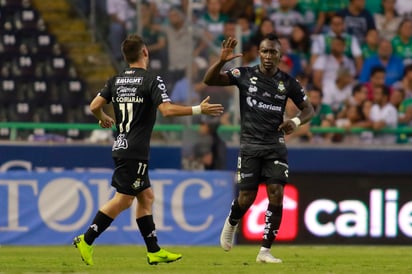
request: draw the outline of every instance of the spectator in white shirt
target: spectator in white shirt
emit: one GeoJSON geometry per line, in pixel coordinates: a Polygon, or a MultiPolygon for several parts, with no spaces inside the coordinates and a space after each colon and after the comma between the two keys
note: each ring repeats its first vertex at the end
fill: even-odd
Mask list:
{"type": "Polygon", "coordinates": [[[406,18],[404,17],[412,18],[412,9],[411,0],[397,0],[395,5],[397,13],[403,17],[406,18]]]}
{"type": "MultiPolygon", "coordinates": [[[[381,130],[385,128],[396,128],[398,120],[398,113],[395,107],[391,104],[389,100],[390,94],[390,89],[386,86],[382,86],[374,90],[374,103],[370,111],[369,118],[372,123],[372,129],[376,131],[381,130]]],[[[375,132],[374,143],[377,144],[394,144],[396,141],[396,135],[388,133],[381,133],[375,132]]]]}
{"type": "Polygon", "coordinates": [[[354,79],[349,70],[345,68],[340,68],[337,73],[336,81],[332,82],[328,82],[324,87],[323,92],[323,103],[328,104],[332,109],[332,110],[336,116],[342,109],[347,101],[351,98],[353,85],[354,83],[354,79]]]}
{"type": "Polygon", "coordinates": [[[319,56],[331,53],[331,45],[333,38],[338,36],[342,37],[345,41],[345,49],[344,54],[348,57],[354,60],[356,65],[357,71],[359,73],[361,69],[363,63],[362,50],[359,42],[356,37],[345,32],[345,25],[343,17],[336,14],[332,16],[330,23],[330,30],[326,33],[319,34],[314,36],[311,49],[311,58],[310,63],[313,64],[319,56]]]}
{"type": "Polygon", "coordinates": [[[277,34],[281,36],[290,36],[293,30],[293,26],[300,23],[304,23],[304,19],[302,15],[297,11],[295,9],[297,2],[288,0],[279,0],[279,9],[273,13],[269,15],[270,19],[274,22],[277,34]]]}
{"type": "Polygon", "coordinates": [[[326,55],[322,55],[317,58],[313,66],[313,84],[317,87],[323,89],[331,83],[334,83],[337,77],[338,70],[343,68],[348,70],[353,77],[356,75],[356,69],[353,60],[344,55],[345,47],[345,41],[343,37],[337,36],[332,39],[331,48],[331,53],[326,55]]]}
{"type": "Polygon", "coordinates": [[[400,24],[402,20],[402,18],[396,10],[395,6],[396,0],[382,0],[383,13],[377,13],[373,14],[377,30],[379,31],[380,36],[381,36],[388,40],[392,40],[396,35],[400,24]]]}

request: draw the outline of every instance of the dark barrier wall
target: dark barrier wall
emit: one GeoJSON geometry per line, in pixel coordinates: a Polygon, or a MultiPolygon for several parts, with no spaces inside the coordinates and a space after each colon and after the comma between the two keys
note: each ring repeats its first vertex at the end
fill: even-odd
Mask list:
{"type": "MultiPolygon", "coordinates": [[[[38,170],[42,171],[47,170],[74,169],[78,170],[99,169],[109,169],[113,168],[113,162],[111,158],[111,146],[89,145],[90,146],[82,145],[0,145],[0,171],[4,171],[9,169],[38,170]]],[[[153,147],[151,151],[150,169],[180,169],[181,165],[181,147],[153,147]]]]}
{"type": "MultiPolygon", "coordinates": [[[[347,172],[367,174],[412,174],[412,166],[410,162],[412,158],[412,148],[387,149],[337,148],[301,148],[291,147],[289,151],[289,164],[291,174],[303,172],[336,172],[343,173],[347,172]]],[[[0,170],[6,170],[10,168],[36,170],[43,169],[79,169],[102,168],[112,168],[113,164],[110,156],[111,146],[59,145],[0,145],[0,170]]],[[[151,150],[150,169],[181,169],[181,147],[172,146],[154,146],[151,150]]],[[[229,148],[227,152],[227,170],[235,171],[237,160],[238,148],[229,148]]]]}

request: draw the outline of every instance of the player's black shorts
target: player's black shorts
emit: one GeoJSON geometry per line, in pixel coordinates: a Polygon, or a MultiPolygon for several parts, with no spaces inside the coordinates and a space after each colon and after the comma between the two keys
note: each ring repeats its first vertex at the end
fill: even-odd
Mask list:
{"type": "Polygon", "coordinates": [[[120,193],[135,196],[139,193],[145,189],[149,188],[151,186],[148,174],[148,161],[144,160],[130,159],[117,158],[113,158],[115,165],[115,169],[112,177],[112,181],[111,185],[120,193]]]}
{"type": "Polygon", "coordinates": [[[239,190],[257,190],[260,183],[273,184],[280,184],[285,185],[288,181],[288,172],[287,153],[286,148],[282,148],[279,150],[253,151],[241,150],[238,158],[237,175],[237,181],[239,190]]]}

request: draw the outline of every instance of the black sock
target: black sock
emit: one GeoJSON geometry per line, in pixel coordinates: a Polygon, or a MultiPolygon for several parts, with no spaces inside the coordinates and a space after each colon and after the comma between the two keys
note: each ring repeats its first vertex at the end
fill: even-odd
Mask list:
{"type": "Polygon", "coordinates": [[[84,239],[87,244],[91,245],[98,236],[102,233],[109,227],[113,220],[113,219],[108,216],[99,210],[96,214],[94,219],[92,223],[84,235],[84,239]]]}
{"type": "Polygon", "coordinates": [[[278,233],[279,228],[281,223],[283,210],[283,206],[277,206],[269,204],[265,215],[265,226],[263,234],[263,239],[262,246],[266,248],[270,248],[278,233]]]}
{"type": "Polygon", "coordinates": [[[248,209],[247,208],[245,209],[241,208],[239,204],[237,199],[235,199],[232,203],[231,210],[229,216],[229,223],[233,226],[237,225],[248,209]]]}
{"type": "Polygon", "coordinates": [[[153,253],[151,252],[156,252],[160,250],[160,248],[158,244],[157,243],[157,238],[156,233],[155,226],[152,215],[147,215],[136,219],[136,222],[147,247],[147,251],[153,253]]]}

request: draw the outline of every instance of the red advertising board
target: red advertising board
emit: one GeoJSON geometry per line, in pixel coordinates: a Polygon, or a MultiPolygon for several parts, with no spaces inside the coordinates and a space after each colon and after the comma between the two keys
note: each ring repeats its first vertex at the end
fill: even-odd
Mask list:
{"type": "MultiPolygon", "coordinates": [[[[397,175],[383,174],[379,175],[361,174],[311,173],[307,174],[295,174],[291,178],[292,183],[285,186],[283,216],[276,242],[314,244],[412,244],[412,190],[411,177],[407,175],[397,175]]],[[[238,243],[261,243],[264,226],[264,217],[268,202],[265,185],[261,185],[255,202],[245,215],[241,223],[241,232],[238,236],[238,243]]]]}
{"type": "MultiPolygon", "coordinates": [[[[262,239],[262,235],[265,224],[264,222],[265,218],[265,213],[267,208],[268,202],[265,185],[260,185],[257,196],[254,203],[247,212],[244,217],[242,224],[242,231],[243,235],[246,240],[257,241],[262,239]]],[[[283,215],[282,223],[277,236],[277,240],[282,241],[289,241],[293,240],[297,237],[298,231],[298,191],[296,187],[288,183],[285,188],[284,194],[283,215]]]]}

